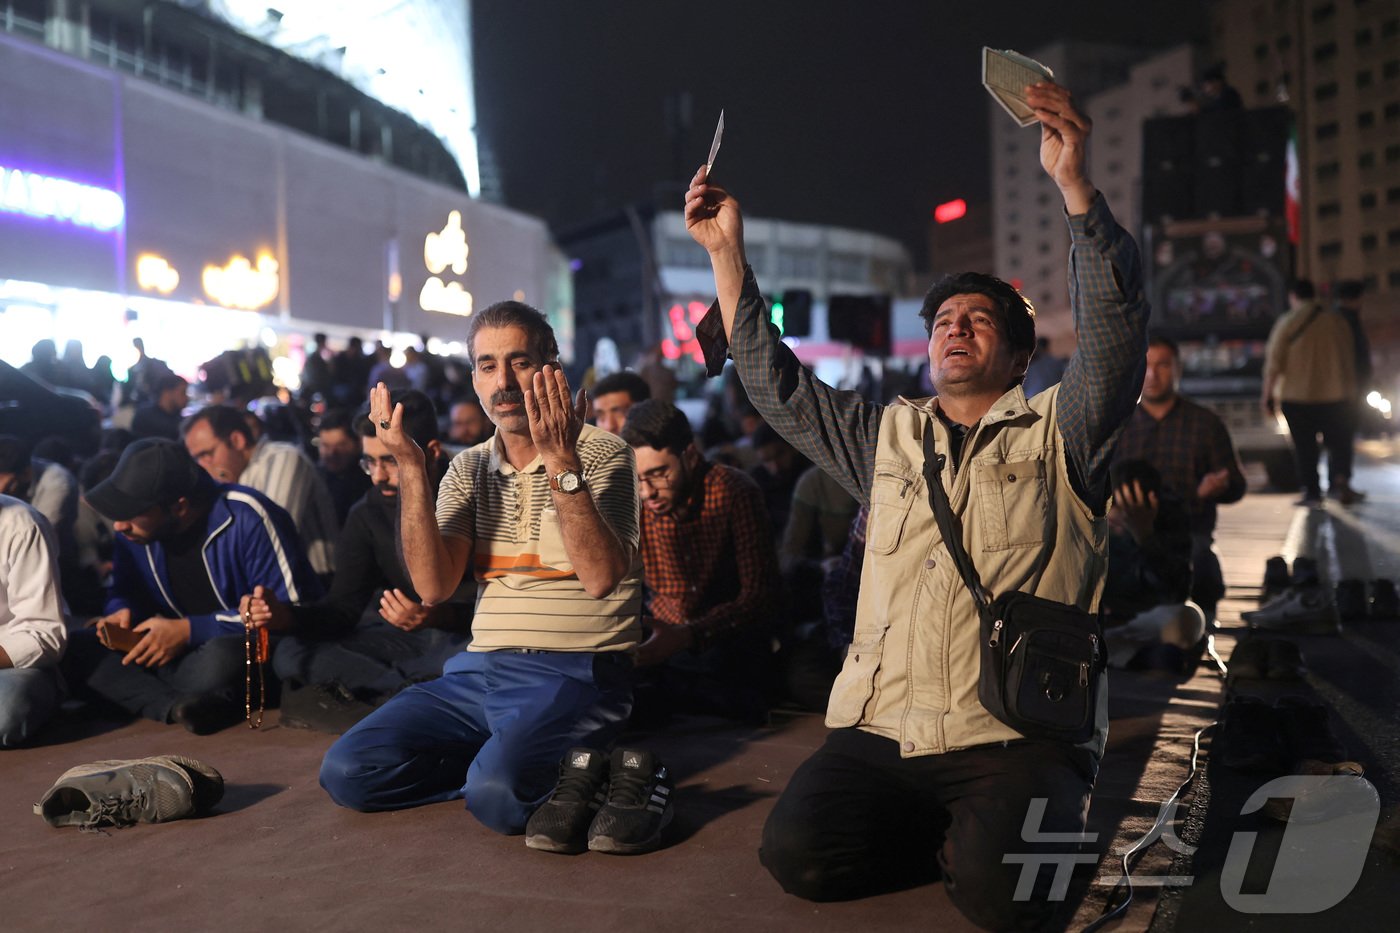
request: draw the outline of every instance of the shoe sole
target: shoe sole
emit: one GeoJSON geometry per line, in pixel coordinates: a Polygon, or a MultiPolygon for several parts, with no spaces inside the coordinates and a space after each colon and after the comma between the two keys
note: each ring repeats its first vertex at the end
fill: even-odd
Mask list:
{"type": "Polygon", "coordinates": [[[657,829],[650,837],[640,842],[621,842],[610,836],[593,836],[588,839],[588,850],[605,854],[620,855],[630,855],[641,854],[652,851],[660,845],[662,833],[672,820],[674,814],[673,810],[667,809],[663,813],[661,822],[657,829]]]}
{"type": "Polygon", "coordinates": [[[526,836],[525,841],[527,848],[550,853],[574,855],[588,851],[588,845],[579,843],[570,844],[561,842],[542,835],[526,836]]]}

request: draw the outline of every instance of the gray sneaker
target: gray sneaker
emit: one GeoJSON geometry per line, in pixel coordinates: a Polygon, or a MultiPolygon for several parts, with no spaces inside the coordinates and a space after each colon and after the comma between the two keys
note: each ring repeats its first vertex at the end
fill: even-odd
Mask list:
{"type": "Polygon", "coordinates": [[[1241,617],[1251,629],[1296,634],[1340,634],[1341,628],[1337,607],[1330,588],[1318,586],[1293,587],[1261,609],[1241,613],[1241,617]]]}
{"type": "Polygon", "coordinates": [[[124,827],[140,822],[166,822],[206,813],[222,798],[224,781],[217,770],[198,761],[180,756],[170,755],[133,760],[100,761],[78,766],[65,772],[34,806],[34,812],[54,827],[75,825],[85,829],[96,829],[105,825],[124,827]]]}

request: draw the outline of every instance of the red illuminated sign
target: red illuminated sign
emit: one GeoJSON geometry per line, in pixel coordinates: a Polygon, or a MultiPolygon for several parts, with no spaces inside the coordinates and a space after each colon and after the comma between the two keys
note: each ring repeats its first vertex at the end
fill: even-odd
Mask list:
{"type": "Polygon", "coordinates": [[[957,199],[938,205],[934,210],[934,219],[941,224],[950,222],[964,217],[968,208],[964,199],[957,199]]]}

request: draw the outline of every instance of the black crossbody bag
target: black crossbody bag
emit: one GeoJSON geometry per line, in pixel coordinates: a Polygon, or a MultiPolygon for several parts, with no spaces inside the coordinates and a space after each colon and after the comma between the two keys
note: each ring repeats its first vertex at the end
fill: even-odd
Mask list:
{"type": "Polygon", "coordinates": [[[990,599],[962,542],[958,523],[939,478],[945,459],[934,447],[931,428],[924,435],[925,475],[929,498],[944,542],[978,608],[980,619],[980,670],[978,690],[980,703],[996,718],[1028,738],[1051,739],[1077,744],[1088,741],[1094,733],[1100,677],[1104,662],[1101,628],[1097,617],[1075,606],[1016,591],[990,599]]]}

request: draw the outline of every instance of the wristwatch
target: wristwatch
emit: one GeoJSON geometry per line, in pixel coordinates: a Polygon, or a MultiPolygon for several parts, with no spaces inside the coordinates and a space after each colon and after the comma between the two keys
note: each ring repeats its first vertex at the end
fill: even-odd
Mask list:
{"type": "Polygon", "coordinates": [[[552,490],[563,492],[567,494],[575,494],[582,491],[585,487],[583,476],[579,472],[571,470],[564,470],[550,477],[550,485],[552,490]]]}

